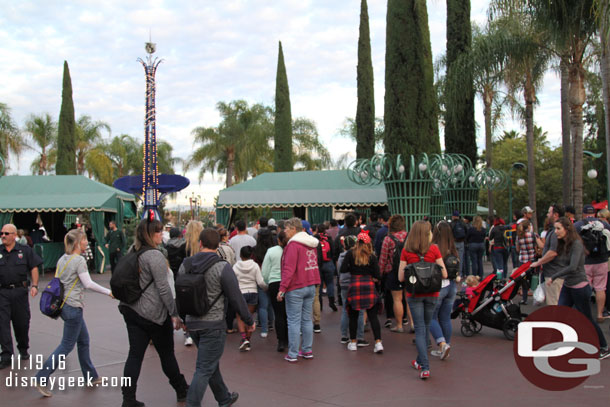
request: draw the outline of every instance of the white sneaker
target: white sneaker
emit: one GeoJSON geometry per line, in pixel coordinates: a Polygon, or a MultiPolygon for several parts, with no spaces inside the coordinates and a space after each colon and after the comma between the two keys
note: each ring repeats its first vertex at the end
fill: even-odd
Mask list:
{"type": "Polygon", "coordinates": [[[381,342],[376,342],[374,346],[374,353],[383,353],[384,348],[381,342]]]}
{"type": "Polygon", "coordinates": [[[441,354],[440,358],[441,360],[445,360],[449,357],[450,351],[451,348],[449,344],[444,344],[441,348],[441,354]]]}
{"type": "Polygon", "coordinates": [[[267,338],[268,334],[267,332],[261,332],[260,334],[261,338],[267,338]]]}
{"type": "Polygon", "coordinates": [[[36,389],[45,397],[51,397],[52,395],[51,391],[49,391],[45,386],[35,385],[36,389]]]}
{"type": "Polygon", "coordinates": [[[347,349],[351,351],[356,351],[357,349],[357,343],[355,342],[350,341],[347,346],[347,349]]]}
{"type": "Polygon", "coordinates": [[[187,337],[185,340],[185,341],[184,345],[187,346],[192,346],[193,344],[193,339],[191,337],[187,337]]]}

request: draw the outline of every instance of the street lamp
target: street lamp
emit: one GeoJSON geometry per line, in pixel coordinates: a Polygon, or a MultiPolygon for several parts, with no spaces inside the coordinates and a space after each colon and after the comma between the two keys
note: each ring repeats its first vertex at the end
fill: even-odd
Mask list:
{"type": "MultiPolygon", "coordinates": [[[[526,168],[526,165],[520,162],[514,162],[508,172],[509,180],[508,186],[509,198],[509,215],[507,218],[507,222],[510,222],[512,218],[512,204],[513,200],[512,191],[512,174],[513,170],[517,169],[518,170],[522,170],[526,168]]],[[[520,178],[517,182],[517,186],[524,186],[526,181],[520,178]]]]}

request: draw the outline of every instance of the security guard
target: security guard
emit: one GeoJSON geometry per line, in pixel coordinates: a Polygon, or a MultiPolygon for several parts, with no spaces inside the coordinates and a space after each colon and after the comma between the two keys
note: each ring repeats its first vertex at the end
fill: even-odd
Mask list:
{"type": "Polygon", "coordinates": [[[10,324],[12,320],[18,351],[22,359],[29,359],[28,349],[29,345],[29,334],[30,310],[28,296],[28,272],[31,272],[32,285],[29,291],[32,297],[38,295],[38,266],[42,265],[43,261],[39,256],[35,254],[29,246],[20,245],[16,243],[17,229],[13,224],[5,224],[1,229],[0,262],[0,370],[10,366],[13,353],[13,346],[10,328],[10,324]]]}

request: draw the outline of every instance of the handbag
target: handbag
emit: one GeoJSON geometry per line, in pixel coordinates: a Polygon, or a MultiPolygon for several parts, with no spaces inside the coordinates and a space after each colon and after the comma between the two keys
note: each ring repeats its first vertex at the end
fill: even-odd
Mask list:
{"type": "Polygon", "coordinates": [[[420,256],[420,262],[409,264],[405,270],[405,289],[411,294],[428,294],[440,291],[442,282],[442,267],[436,263],[424,262],[424,256],[420,256]]]}
{"type": "Polygon", "coordinates": [[[544,286],[545,284],[542,280],[538,285],[533,294],[534,305],[540,305],[545,303],[545,288],[544,286]]]}

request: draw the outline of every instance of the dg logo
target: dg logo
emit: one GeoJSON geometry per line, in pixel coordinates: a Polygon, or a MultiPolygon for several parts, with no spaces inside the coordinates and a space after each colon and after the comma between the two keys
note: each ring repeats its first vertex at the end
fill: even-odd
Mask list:
{"type": "Polygon", "coordinates": [[[524,322],[520,322],[514,344],[514,356],[519,369],[526,379],[536,386],[546,390],[561,391],[573,388],[583,383],[588,377],[600,373],[601,367],[599,357],[599,338],[593,325],[583,314],[576,310],[565,306],[546,306],[529,315],[524,322]]]}

